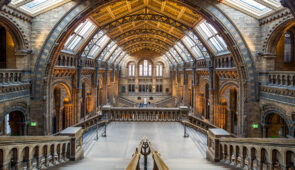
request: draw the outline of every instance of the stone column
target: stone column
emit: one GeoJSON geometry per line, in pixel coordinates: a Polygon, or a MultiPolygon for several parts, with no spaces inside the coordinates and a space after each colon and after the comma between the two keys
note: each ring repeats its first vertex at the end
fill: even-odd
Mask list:
{"type": "Polygon", "coordinates": [[[110,99],[111,100],[110,103],[115,104],[114,102],[115,94],[115,71],[116,73],[115,65],[112,70],[112,76],[111,80],[112,80],[111,84],[110,99]]]}
{"type": "Polygon", "coordinates": [[[105,73],[105,99],[107,105],[109,103],[108,94],[108,66],[106,66],[105,73]]]}
{"type": "Polygon", "coordinates": [[[216,77],[214,73],[214,67],[212,63],[209,66],[209,82],[210,80],[209,85],[209,97],[210,109],[208,112],[208,106],[206,106],[207,114],[211,115],[210,116],[210,120],[209,120],[212,124],[214,121],[214,109],[216,105],[215,102],[216,101],[215,98],[216,97],[215,93],[216,89],[215,85],[216,77]]]}
{"type": "Polygon", "coordinates": [[[180,81],[179,70],[178,65],[176,69],[177,83],[177,100],[179,104],[181,100],[180,85],[180,81]]]}
{"type": "Polygon", "coordinates": [[[182,94],[183,98],[183,105],[186,105],[187,106],[189,102],[188,101],[187,94],[188,96],[187,92],[188,90],[186,77],[186,73],[185,64],[183,67],[183,80],[182,84],[183,82],[182,86],[183,84],[183,90],[182,88],[183,92],[183,96],[182,94]]]}
{"type": "Polygon", "coordinates": [[[97,61],[95,64],[95,74],[94,78],[95,76],[94,81],[94,92],[95,100],[94,98],[95,103],[94,108],[95,114],[98,110],[97,107],[98,109],[99,100],[98,95],[99,97],[99,85],[98,80],[99,68],[99,64],[97,61]]]}
{"type": "MultiPolygon", "coordinates": [[[[152,93],[156,93],[156,83],[157,85],[156,78],[156,69],[155,65],[153,65],[152,70],[152,93]]],[[[162,90],[164,91],[163,88],[162,90]]]]}
{"type": "Polygon", "coordinates": [[[70,101],[65,101],[64,103],[65,115],[66,123],[66,127],[69,127],[74,124],[72,110],[72,105],[70,101]]]}

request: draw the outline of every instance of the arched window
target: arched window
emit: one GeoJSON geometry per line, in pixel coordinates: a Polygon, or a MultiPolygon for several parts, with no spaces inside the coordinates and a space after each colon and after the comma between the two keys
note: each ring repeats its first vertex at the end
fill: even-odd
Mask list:
{"type": "Polygon", "coordinates": [[[143,76],[143,65],[141,65],[143,64],[139,65],[139,76],[143,76]]]}
{"type": "Polygon", "coordinates": [[[293,32],[289,31],[288,30],[285,34],[284,45],[284,63],[292,63],[294,60],[294,36],[293,32]]]}
{"type": "Polygon", "coordinates": [[[135,64],[129,64],[129,75],[130,77],[134,77],[135,75],[135,64]]]}
{"type": "Polygon", "coordinates": [[[162,77],[163,75],[163,68],[162,64],[157,64],[156,67],[156,76],[158,77],[162,77]]]}
{"type": "Polygon", "coordinates": [[[139,66],[139,76],[146,76],[144,77],[148,76],[152,76],[152,64],[148,62],[150,61],[146,60],[143,60],[143,61],[139,66]]]}

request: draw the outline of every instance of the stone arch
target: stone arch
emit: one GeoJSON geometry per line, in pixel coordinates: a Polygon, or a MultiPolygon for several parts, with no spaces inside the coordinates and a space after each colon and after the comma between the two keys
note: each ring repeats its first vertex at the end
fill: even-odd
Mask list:
{"type": "Polygon", "coordinates": [[[50,121],[51,129],[53,134],[54,134],[62,130],[68,126],[70,124],[66,121],[70,119],[66,117],[68,116],[72,117],[71,107],[72,99],[72,93],[71,86],[69,85],[67,81],[56,81],[52,86],[52,94],[51,102],[55,104],[51,105],[51,108],[52,106],[51,112],[48,116],[48,121],[50,121]]]}
{"type": "MultiPolygon", "coordinates": [[[[270,134],[271,129],[274,129],[276,124],[273,124],[275,120],[280,121],[280,122],[277,123],[281,126],[279,126],[280,129],[277,129],[278,136],[280,131],[282,128],[283,129],[281,133],[283,133],[282,135],[286,137],[290,134],[290,129],[291,131],[290,125],[287,123],[286,118],[286,117],[282,115],[272,111],[269,111],[265,113],[263,117],[264,117],[263,121],[264,127],[266,130],[265,135],[269,135],[266,137],[273,137],[270,134]],[[281,121],[282,119],[283,121],[282,123],[281,121]],[[286,126],[286,127],[283,126],[287,125],[286,126]],[[270,127],[265,127],[268,126],[270,127]]],[[[274,133],[276,133],[275,131],[274,133]]],[[[291,134],[292,136],[292,133],[291,134]]]]}
{"type": "Polygon", "coordinates": [[[290,28],[295,25],[295,19],[290,17],[284,18],[284,20],[278,21],[280,22],[274,25],[269,31],[267,35],[268,35],[265,39],[264,43],[263,44],[263,52],[267,53],[276,54],[276,47],[279,40],[283,34],[284,30],[288,30],[290,28]]]}
{"type": "Polygon", "coordinates": [[[26,124],[28,121],[29,120],[27,112],[27,108],[25,108],[17,103],[16,103],[11,106],[4,111],[4,118],[6,123],[7,120],[7,124],[5,123],[5,128],[4,130],[7,135],[9,133],[7,132],[8,130],[11,135],[21,136],[19,135],[23,136],[27,134],[27,126],[26,124]]]}
{"type": "Polygon", "coordinates": [[[31,167],[34,168],[38,169],[38,167],[40,167],[40,146],[39,145],[35,146],[32,150],[31,155],[32,163],[31,167]]]}
{"type": "Polygon", "coordinates": [[[72,101],[72,88],[71,83],[67,82],[69,81],[64,80],[61,80],[54,82],[52,86],[53,88],[53,90],[56,86],[60,85],[65,88],[68,94],[69,100],[72,101]]]}
{"type": "Polygon", "coordinates": [[[18,165],[17,165],[20,160],[19,159],[19,149],[15,147],[16,148],[12,148],[7,154],[8,154],[7,157],[6,157],[9,163],[9,168],[12,169],[16,169],[18,165]]]}
{"type": "Polygon", "coordinates": [[[15,21],[12,19],[0,14],[0,25],[5,27],[7,30],[11,35],[16,46],[15,46],[17,50],[21,50],[28,49],[29,47],[29,40],[27,36],[25,35],[24,31],[17,23],[17,21],[15,21]]]}
{"type": "MultiPolygon", "coordinates": [[[[237,69],[241,78],[243,82],[247,81],[247,87],[246,85],[240,88],[245,88],[248,92],[242,94],[246,96],[246,95],[250,94],[247,98],[251,101],[256,101],[257,97],[257,83],[256,78],[254,73],[255,71],[254,63],[251,54],[245,41],[241,34],[230,19],[218,8],[213,4],[207,1],[203,1],[199,0],[194,1],[184,0],[186,1],[174,0],[178,3],[180,3],[196,12],[197,12],[210,22],[221,34],[229,46],[229,49],[235,57],[235,61],[237,64],[237,69]]],[[[75,25],[72,23],[77,23],[85,18],[80,16],[85,16],[89,14],[84,11],[90,12],[90,7],[89,2],[83,1],[75,7],[65,16],[64,16],[51,32],[43,46],[35,66],[34,76],[33,83],[33,95],[37,101],[44,95],[46,95],[41,93],[49,93],[49,89],[48,87],[51,81],[51,75],[53,71],[53,66],[47,63],[54,63],[57,59],[57,55],[60,51],[62,47],[58,47],[56,48],[54,44],[60,43],[66,39],[65,30],[69,30],[70,25],[75,25]],[[44,77],[48,77],[47,81],[42,81],[44,77]],[[47,89],[45,91],[41,89],[47,89]]],[[[115,1],[107,1],[101,2],[91,5],[100,5],[103,3],[110,3],[115,1]]],[[[49,102],[47,102],[46,105],[46,110],[48,113],[49,102]]],[[[46,100],[48,101],[48,95],[46,100]]]]}
{"type": "MultiPolygon", "coordinates": [[[[223,128],[228,130],[228,131],[237,135],[240,131],[241,133],[241,127],[242,121],[240,113],[240,104],[239,100],[240,96],[239,91],[239,86],[233,81],[229,81],[231,82],[225,82],[219,89],[218,98],[218,102],[219,110],[217,113],[221,119],[224,124],[223,128]]],[[[220,120],[216,120],[217,123],[220,120]]]]}
{"type": "Polygon", "coordinates": [[[25,168],[29,168],[29,161],[31,161],[30,158],[31,154],[30,156],[30,149],[27,145],[27,147],[24,147],[22,150],[21,155],[22,167],[25,168]]]}
{"type": "MultiPolygon", "coordinates": [[[[263,110],[261,118],[261,126],[265,128],[267,117],[271,114],[275,114],[279,116],[283,119],[286,124],[287,125],[289,134],[287,135],[293,136],[294,134],[294,127],[293,122],[288,116],[287,118],[286,112],[285,110],[273,104],[267,104],[263,106],[263,110]]],[[[266,133],[265,131],[264,133],[266,133]]]]}

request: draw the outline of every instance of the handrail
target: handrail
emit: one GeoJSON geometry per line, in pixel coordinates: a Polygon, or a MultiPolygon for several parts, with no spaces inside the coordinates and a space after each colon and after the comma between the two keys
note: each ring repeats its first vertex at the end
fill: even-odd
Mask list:
{"type": "Polygon", "coordinates": [[[143,144],[143,142],[142,140],[138,148],[137,147],[135,152],[136,153],[134,153],[132,158],[126,169],[127,170],[137,170],[141,169],[139,167],[140,156],[141,154],[140,152],[142,148],[143,144]]]}
{"type": "MultiPolygon", "coordinates": [[[[189,115],[191,116],[189,116],[190,120],[191,121],[185,121],[181,122],[184,123],[184,124],[189,126],[190,127],[194,128],[200,131],[205,134],[207,134],[209,129],[212,128],[220,128],[214,125],[209,123],[210,122],[205,122],[205,121],[197,117],[189,115]],[[201,126],[196,123],[196,124],[191,122],[193,121],[193,120],[198,122],[204,126],[201,126]]],[[[238,136],[232,133],[228,132],[231,136],[232,137],[236,137],[238,136]]]]}
{"type": "Polygon", "coordinates": [[[154,164],[155,168],[154,166],[154,169],[161,170],[169,170],[168,166],[165,163],[162,159],[158,151],[154,149],[150,142],[148,143],[151,151],[152,155],[153,158],[155,163],[154,164]]]}
{"type": "Polygon", "coordinates": [[[205,134],[207,134],[207,130],[190,122],[186,121],[182,121],[182,123],[188,126],[195,128],[205,134]]]}

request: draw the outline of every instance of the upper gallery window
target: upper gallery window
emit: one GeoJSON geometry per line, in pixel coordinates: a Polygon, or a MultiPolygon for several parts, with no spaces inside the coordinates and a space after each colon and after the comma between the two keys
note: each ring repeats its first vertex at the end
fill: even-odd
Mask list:
{"type": "Polygon", "coordinates": [[[163,75],[163,68],[162,64],[157,64],[156,67],[156,76],[158,77],[162,77],[163,75]]]}
{"type": "Polygon", "coordinates": [[[143,60],[143,61],[139,66],[139,76],[146,76],[144,77],[148,76],[152,76],[152,67],[151,63],[148,62],[148,60],[143,60]]]}
{"type": "Polygon", "coordinates": [[[135,75],[135,64],[129,64],[129,75],[130,77],[134,77],[135,75]]]}
{"type": "Polygon", "coordinates": [[[292,63],[294,60],[294,33],[292,31],[288,31],[285,33],[284,42],[284,63],[289,64],[287,63],[292,63]]]}
{"type": "Polygon", "coordinates": [[[75,52],[83,43],[90,35],[94,30],[96,27],[91,20],[87,19],[76,28],[73,33],[67,40],[64,46],[64,50],[69,51],[75,52]]]}

